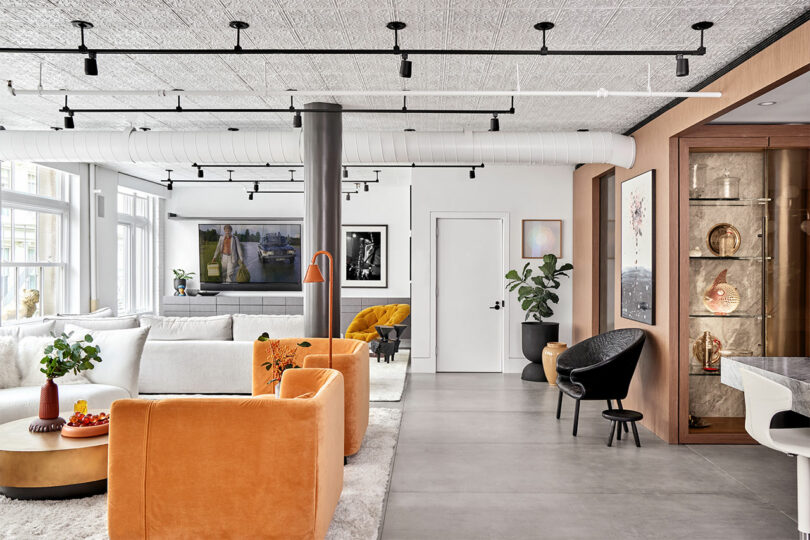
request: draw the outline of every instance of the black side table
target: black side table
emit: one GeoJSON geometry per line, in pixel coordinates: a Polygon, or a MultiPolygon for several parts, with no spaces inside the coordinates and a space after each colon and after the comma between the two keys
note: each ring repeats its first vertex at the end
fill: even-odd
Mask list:
{"type": "Polygon", "coordinates": [[[642,413],[635,411],[626,409],[622,410],[612,409],[602,411],[602,417],[611,421],[610,433],[607,444],[608,447],[612,446],[614,434],[617,434],[617,440],[621,440],[621,431],[622,425],[628,422],[631,424],[634,440],[637,447],[641,447],[636,425],[636,421],[640,421],[643,417],[642,413]]]}

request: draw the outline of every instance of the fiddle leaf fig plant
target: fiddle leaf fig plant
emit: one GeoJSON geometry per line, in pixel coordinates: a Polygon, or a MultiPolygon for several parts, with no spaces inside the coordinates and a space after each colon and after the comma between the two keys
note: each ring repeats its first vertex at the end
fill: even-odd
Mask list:
{"type": "Polygon", "coordinates": [[[43,351],[44,356],[39,362],[45,366],[39,370],[49,379],[54,379],[65,375],[71,372],[77,374],[82,371],[94,369],[94,363],[103,361],[99,355],[102,349],[97,345],[93,345],[93,337],[88,334],[82,339],[71,341],[72,332],[69,334],[63,333],[54,339],[53,343],[47,346],[43,351]]]}
{"type": "Polygon", "coordinates": [[[530,263],[526,263],[521,272],[512,269],[504,276],[508,280],[506,287],[511,292],[517,290],[518,298],[522,309],[526,312],[525,321],[531,317],[536,321],[541,322],[545,318],[553,317],[553,311],[549,304],[557,304],[560,297],[553,291],[560,287],[560,278],[570,276],[566,273],[574,268],[569,262],[557,268],[558,258],[552,254],[546,254],[543,258],[543,264],[539,265],[537,275],[530,267],[530,263]]]}

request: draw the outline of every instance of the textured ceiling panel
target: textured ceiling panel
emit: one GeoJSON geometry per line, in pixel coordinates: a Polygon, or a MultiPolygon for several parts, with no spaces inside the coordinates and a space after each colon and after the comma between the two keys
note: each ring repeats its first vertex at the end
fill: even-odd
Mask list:
{"type": "MultiPolygon", "coordinates": [[[[699,36],[688,27],[697,20],[713,20],[716,26],[706,33],[707,56],[690,59],[691,76],[675,78],[673,58],[654,57],[413,56],[413,78],[400,79],[397,56],[104,56],[98,59],[100,76],[84,77],[81,56],[7,55],[0,57],[0,78],[13,80],[16,87],[33,89],[38,83],[41,62],[45,88],[98,89],[275,90],[294,88],[305,90],[353,89],[360,90],[415,89],[514,90],[519,72],[521,88],[550,90],[645,89],[649,63],[653,90],[686,90],[810,8],[810,0],[395,0],[4,0],[0,5],[0,44],[7,46],[75,47],[79,42],[78,31],[70,26],[70,19],[86,19],[97,25],[85,38],[91,47],[196,48],[234,46],[236,36],[226,23],[237,18],[252,25],[241,37],[244,48],[387,48],[393,46],[393,33],[384,27],[387,21],[400,19],[409,25],[399,36],[403,48],[539,48],[542,36],[531,27],[540,20],[551,20],[557,25],[548,35],[548,47],[555,49],[580,48],[696,48],[699,36]]],[[[666,103],[668,99],[521,98],[516,101],[518,115],[503,115],[500,129],[518,131],[589,129],[621,132],[666,103]]],[[[289,113],[128,114],[76,115],[78,129],[118,129],[131,125],[162,129],[273,129],[291,126],[289,113]]],[[[486,130],[489,118],[475,115],[345,115],[346,129],[486,130]]],[[[61,98],[1,96],[0,123],[8,128],[39,129],[62,124],[61,98]]],[[[174,107],[174,98],[144,97],[74,97],[69,103],[75,108],[174,107]]],[[[288,100],[276,97],[184,97],[184,107],[288,107],[288,100]]],[[[489,98],[411,97],[408,107],[475,108],[508,108],[508,101],[489,98]]],[[[348,107],[399,108],[402,100],[364,95],[335,99],[326,94],[305,101],[339,102],[348,107]]]]}

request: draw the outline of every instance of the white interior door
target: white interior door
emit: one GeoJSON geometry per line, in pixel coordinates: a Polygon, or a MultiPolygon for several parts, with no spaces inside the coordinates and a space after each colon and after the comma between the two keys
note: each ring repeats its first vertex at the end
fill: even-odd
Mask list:
{"type": "Polygon", "coordinates": [[[504,271],[503,220],[498,218],[439,218],[436,222],[436,311],[437,372],[502,372],[505,309],[500,305],[505,296],[503,275],[504,271]]]}

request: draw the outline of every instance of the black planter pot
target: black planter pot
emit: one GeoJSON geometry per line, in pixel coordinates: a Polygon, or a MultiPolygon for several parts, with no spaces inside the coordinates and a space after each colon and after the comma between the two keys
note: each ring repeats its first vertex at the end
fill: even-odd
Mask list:
{"type": "Polygon", "coordinates": [[[522,373],[522,379],[537,382],[543,382],[547,381],[542,366],[542,352],[547,343],[559,340],[559,323],[553,322],[544,322],[528,321],[522,323],[522,351],[524,355],[531,363],[526,366],[522,373]]]}
{"type": "MultiPolygon", "coordinates": [[[[187,283],[186,284],[186,279],[179,279],[175,278],[173,284],[174,284],[175,292],[175,296],[180,296],[179,288],[182,286],[185,290],[187,283]]],[[[185,296],[185,292],[184,293],[185,296]]]]}

